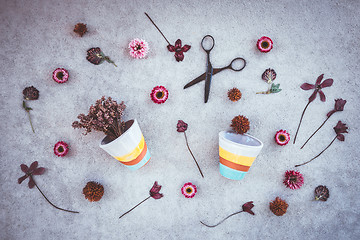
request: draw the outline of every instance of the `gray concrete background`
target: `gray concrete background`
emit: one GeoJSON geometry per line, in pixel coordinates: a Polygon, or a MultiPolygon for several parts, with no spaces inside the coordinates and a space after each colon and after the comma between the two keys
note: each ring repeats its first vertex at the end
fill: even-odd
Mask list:
{"type": "Polygon", "coordinates": [[[0,239],[263,239],[359,239],[359,135],[359,1],[122,1],[3,1],[0,6],[1,81],[0,204],[0,239]],[[105,135],[99,132],[83,136],[82,131],[72,129],[71,124],[79,113],[87,113],[88,107],[104,94],[127,104],[124,120],[137,118],[152,154],[150,163],[136,172],[131,172],[97,146],[105,135]],[[238,114],[246,115],[251,121],[250,134],[262,140],[264,148],[243,181],[232,181],[220,176],[218,168],[218,133],[229,128],[231,119],[238,114]],[[249,65],[241,72],[224,71],[213,78],[209,103],[203,104],[203,83],[183,91],[184,85],[205,71],[205,55],[200,46],[201,38],[208,33],[215,37],[216,44],[210,56],[214,67],[226,66],[234,57],[244,57],[249,65]],[[281,147],[275,144],[273,137],[278,129],[287,129],[293,138],[302,111],[311,92],[300,90],[300,85],[305,82],[313,83],[322,72],[328,78],[334,78],[334,85],[324,90],[327,100],[324,104],[317,98],[308,108],[296,143],[281,147]],[[350,127],[345,142],[336,141],[323,155],[310,164],[299,168],[305,179],[304,187],[295,191],[285,188],[282,182],[284,172],[316,155],[334,138],[333,128],[339,119],[350,127]],[[81,211],[78,215],[62,212],[51,207],[36,189],[29,190],[25,182],[19,186],[16,179],[23,175],[19,166],[22,162],[28,165],[35,160],[48,169],[44,175],[34,178],[51,201],[61,207],[81,211]],[[182,63],[176,62],[172,54],[167,51],[165,41],[146,17],[144,11],[149,14],[172,43],[179,39],[192,46],[182,63]],[[23,88],[33,85],[40,90],[40,99],[29,103],[33,110],[31,114],[36,134],[32,134],[26,113],[21,106],[23,88]],[[335,114],[302,151],[298,148],[324,120],[327,112],[333,108],[335,97],[348,100],[344,112],[335,114]],[[128,54],[127,45],[132,38],[142,38],[149,42],[151,50],[146,60],[132,59],[128,54]],[[277,72],[276,82],[281,84],[282,92],[271,95],[255,95],[257,91],[266,90],[267,86],[261,79],[261,74],[269,66],[277,72]],[[82,189],[91,179],[100,182],[106,188],[101,202],[89,203],[82,194],[82,189]],[[106,63],[96,66],[85,60],[86,50],[91,47],[99,47],[118,64],[118,68],[106,63]],[[242,204],[254,200],[256,216],[244,213],[233,217],[214,229],[201,226],[200,220],[211,224],[240,209],[242,204]],[[184,136],[175,130],[178,118],[190,124],[187,133],[190,145],[206,177],[201,178],[186,147],[184,136]],[[164,198],[157,200],[151,199],[120,220],[120,215],[148,196],[148,191],[156,179],[162,187],[164,198]],[[166,104],[158,105],[150,101],[149,93],[156,85],[165,85],[171,94],[166,104]],[[289,203],[288,212],[282,217],[273,216],[268,206],[278,195],[289,203]],[[274,49],[265,55],[256,49],[256,40],[265,34],[274,40],[274,49]],[[51,72],[59,66],[69,70],[71,80],[61,85],[51,80],[51,72]],[[331,189],[328,202],[312,202],[314,188],[321,184],[331,189]],[[198,186],[198,192],[194,199],[185,199],[180,192],[181,186],[189,180],[198,186]],[[53,145],[60,140],[69,143],[71,150],[65,158],[58,158],[53,153],[53,145]],[[237,86],[244,96],[238,103],[232,103],[226,98],[226,91],[237,86]],[[89,33],[80,38],[71,31],[78,21],[88,24],[89,33]]]}

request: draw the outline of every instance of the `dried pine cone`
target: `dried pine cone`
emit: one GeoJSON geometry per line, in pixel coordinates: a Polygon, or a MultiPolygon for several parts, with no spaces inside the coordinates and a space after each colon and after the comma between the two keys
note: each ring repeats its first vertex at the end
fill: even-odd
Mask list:
{"type": "Polygon", "coordinates": [[[316,201],[320,200],[323,201],[327,201],[327,200],[329,197],[329,190],[326,186],[320,185],[319,186],[315,188],[315,199],[316,201]]]}
{"type": "Polygon", "coordinates": [[[81,23],[77,23],[79,24],[76,24],[73,31],[79,35],[81,38],[87,31],[87,29],[86,24],[81,23]]]}
{"type": "Polygon", "coordinates": [[[270,202],[270,210],[277,216],[281,216],[285,214],[287,210],[288,206],[288,205],[285,200],[280,199],[282,198],[276,197],[276,199],[274,201],[270,202]]]}
{"type": "Polygon", "coordinates": [[[39,92],[35,87],[31,86],[32,87],[26,87],[23,91],[23,95],[25,100],[37,100],[39,97],[39,92]]]}
{"type": "Polygon", "coordinates": [[[245,133],[249,130],[250,126],[250,122],[249,121],[245,116],[241,115],[237,116],[232,119],[232,124],[230,125],[236,133],[240,134],[244,134],[245,133]]]}
{"type": "Polygon", "coordinates": [[[99,201],[102,197],[104,193],[104,187],[100,184],[96,182],[91,181],[87,183],[87,184],[83,189],[83,193],[85,196],[85,198],[92,202],[97,201],[99,201]]]}
{"type": "Polygon", "coordinates": [[[236,88],[233,88],[229,90],[228,93],[228,98],[232,101],[234,102],[240,100],[242,96],[241,92],[240,90],[236,88]]]}

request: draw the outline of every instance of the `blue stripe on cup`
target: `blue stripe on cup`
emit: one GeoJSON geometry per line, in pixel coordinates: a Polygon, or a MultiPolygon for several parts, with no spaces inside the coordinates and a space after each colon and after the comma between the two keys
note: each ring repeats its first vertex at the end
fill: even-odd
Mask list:
{"type": "Polygon", "coordinates": [[[220,163],[220,174],[229,179],[236,180],[241,180],[245,177],[246,173],[246,172],[235,170],[228,167],[220,163]]]}

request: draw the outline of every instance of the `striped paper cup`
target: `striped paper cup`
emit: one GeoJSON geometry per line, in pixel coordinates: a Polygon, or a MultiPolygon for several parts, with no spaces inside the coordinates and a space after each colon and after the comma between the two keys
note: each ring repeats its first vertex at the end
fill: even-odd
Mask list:
{"type": "Polygon", "coordinates": [[[247,134],[238,134],[230,132],[223,131],[219,133],[219,147],[220,169],[220,173],[225,177],[234,180],[239,180],[243,179],[247,172],[249,171],[250,167],[260,152],[264,144],[259,140],[247,134]]]}
{"type": "Polygon", "coordinates": [[[101,141],[100,147],[116,159],[126,166],[132,170],[137,170],[143,166],[149,161],[151,156],[146,143],[143,135],[136,119],[135,120],[131,120],[125,123],[131,125],[121,136],[111,142],[107,136],[101,141]]]}

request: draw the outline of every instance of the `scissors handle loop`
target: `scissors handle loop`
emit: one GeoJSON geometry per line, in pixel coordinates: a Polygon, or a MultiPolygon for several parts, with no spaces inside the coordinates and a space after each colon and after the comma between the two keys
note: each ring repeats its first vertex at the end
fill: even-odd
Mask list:
{"type": "Polygon", "coordinates": [[[229,65],[226,67],[234,71],[240,71],[244,69],[246,65],[246,60],[240,57],[233,59],[229,65]],[[240,65],[241,66],[239,69],[239,66],[236,66],[234,68],[233,64],[237,62],[241,62],[240,61],[244,63],[240,65]]]}
{"type": "Polygon", "coordinates": [[[210,35],[205,35],[207,36],[204,36],[201,42],[201,45],[204,51],[208,53],[212,50],[215,44],[215,42],[214,38],[210,35]],[[211,39],[211,43],[210,48],[208,47],[204,47],[204,40],[208,39],[209,38],[211,39]]]}

